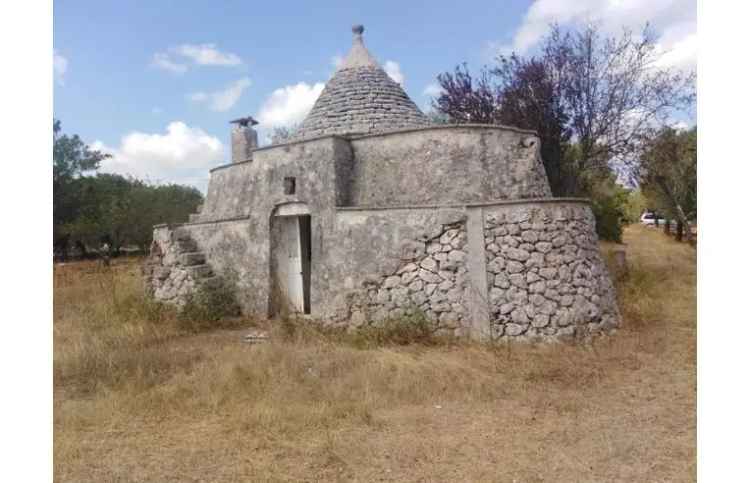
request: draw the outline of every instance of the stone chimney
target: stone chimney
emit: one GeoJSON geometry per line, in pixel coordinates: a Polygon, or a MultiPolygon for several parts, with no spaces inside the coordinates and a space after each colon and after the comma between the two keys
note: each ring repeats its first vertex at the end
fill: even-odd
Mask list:
{"type": "Polygon", "coordinates": [[[232,154],[232,162],[235,163],[245,161],[252,159],[252,151],[258,147],[258,133],[251,127],[259,123],[251,117],[247,116],[242,118],[236,119],[229,122],[236,125],[232,128],[231,136],[232,154]]]}

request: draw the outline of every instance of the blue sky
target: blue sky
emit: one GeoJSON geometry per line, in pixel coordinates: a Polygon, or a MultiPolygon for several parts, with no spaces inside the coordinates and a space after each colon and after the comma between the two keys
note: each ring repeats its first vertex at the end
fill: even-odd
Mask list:
{"type": "Polygon", "coordinates": [[[694,68],[697,46],[695,1],[678,0],[559,0],[462,2],[433,0],[428,4],[417,2],[250,2],[144,1],[106,2],[81,0],[54,2],[54,116],[62,120],[64,132],[80,134],[88,143],[114,154],[101,170],[135,175],[155,181],[188,183],[205,190],[209,168],[228,161],[229,120],[249,113],[261,121],[261,139],[275,126],[295,124],[305,116],[339,59],[351,47],[351,24],[365,24],[365,45],[422,109],[427,105],[435,87],[435,76],[465,60],[472,69],[490,62],[498,49],[532,52],[552,20],[566,25],[595,20],[614,33],[623,25],[636,28],[646,21],[652,22],[669,64],[694,68]]]}

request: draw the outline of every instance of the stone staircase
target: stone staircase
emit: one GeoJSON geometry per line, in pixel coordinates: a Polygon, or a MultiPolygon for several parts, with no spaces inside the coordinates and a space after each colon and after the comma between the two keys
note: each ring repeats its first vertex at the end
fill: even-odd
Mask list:
{"type": "Polygon", "coordinates": [[[157,300],[179,306],[183,305],[190,294],[202,288],[216,288],[221,282],[220,277],[215,274],[211,266],[207,263],[205,254],[199,248],[196,242],[190,235],[189,230],[179,227],[175,229],[170,229],[167,233],[155,238],[151,248],[151,252],[145,263],[143,272],[146,279],[147,291],[157,300]]]}

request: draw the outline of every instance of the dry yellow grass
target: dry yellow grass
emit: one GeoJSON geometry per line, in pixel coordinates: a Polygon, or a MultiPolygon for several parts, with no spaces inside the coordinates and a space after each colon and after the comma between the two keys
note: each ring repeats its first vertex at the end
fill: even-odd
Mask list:
{"type": "MultiPolygon", "coordinates": [[[[633,226],[624,233],[632,275],[617,284],[626,324],[616,335],[583,345],[494,346],[466,343],[420,346],[361,348],[308,330],[288,337],[275,325],[266,325],[272,340],[256,346],[240,342],[245,330],[223,330],[195,335],[185,332],[171,313],[150,306],[142,301],[136,265],[117,264],[113,273],[101,272],[94,264],[74,264],[55,269],[55,373],[54,472],[58,481],[663,481],[695,480],[696,326],[695,251],[655,231],[633,226]]],[[[239,328],[253,325],[240,319],[239,328]]]]}

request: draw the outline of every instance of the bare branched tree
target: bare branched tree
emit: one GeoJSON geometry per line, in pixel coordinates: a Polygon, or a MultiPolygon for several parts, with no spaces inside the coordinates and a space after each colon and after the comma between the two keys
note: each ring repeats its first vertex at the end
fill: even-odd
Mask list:
{"type": "Polygon", "coordinates": [[[497,65],[493,69],[483,68],[478,79],[472,78],[465,64],[457,67],[453,73],[442,73],[437,78],[444,92],[432,102],[435,109],[448,115],[453,122],[463,123],[472,122],[506,124],[537,130],[542,140],[542,156],[554,195],[571,195],[586,194],[587,179],[607,177],[611,172],[610,165],[613,160],[621,160],[629,174],[635,173],[639,142],[647,138],[674,113],[692,106],[695,100],[695,74],[659,66],[660,54],[647,25],[639,35],[625,29],[619,37],[604,37],[595,24],[564,33],[558,25],[552,25],[550,33],[543,39],[539,56],[525,57],[517,55],[499,56],[497,65]],[[576,150],[569,150],[574,143],[576,150]]]}
{"type": "Polygon", "coordinates": [[[577,160],[577,169],[608,171],[606,163],[616,158],[626,161],[635,159],[639,143],[653,133],[654,129],[666,123],[674,113],[691,107],[695,100],[695,74],[659,66],[660,54],[657,50],[653,35],[647,25],[638,36],[625,28],[619,37],[603,37],[594,24],[580,30],[563,34],[558,26],[553,26],[544,44],[544,58],[561,68],[564,109],[569,115],[569,125],[575,140],[580,147],[580,156],[577,160]]]}
{"type": "Polygon", "coordinates": [[[299,129],[299,124],[293,124],[290,126],[280,126],[274,127],[271,136],[271,140],[272,144],[280,144],[288,142],[291,140],[299,129]]]}

